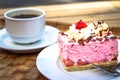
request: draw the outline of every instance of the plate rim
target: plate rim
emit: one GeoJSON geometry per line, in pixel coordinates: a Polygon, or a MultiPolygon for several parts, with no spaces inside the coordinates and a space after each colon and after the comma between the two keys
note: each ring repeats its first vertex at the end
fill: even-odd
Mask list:
{"type": "MultiPolygon", "coordinates": [[[[0,34],[1,32],[0,38],[1,40],[0,39],[0,44],[5,45],[4,47],[2,46],[0,46],[0,48],[11,51],[23,51],[34,50],[35,48],[35,50],[43,48],[51,45],[53,44],[57,41],[54,41],[54,43],[51,43],[47,45],[47,44],[43,46],[39,47],[29,48],[26,49],[22,48],[24,49],[20,48],[22,49],[17,49],[16,47],[16,49],[12,47],[11,49],[11,46],[9,47],[10,46],[6,47],[7,45],[4,44],[2,40],[1,42],[2,38],[1,37],[3,37],[5,34],[8,35],[5,28],[2,29],[0,29],[0,34]]],[[[48,27],[52,29],[56,30],[56,32],[59,32],[59,29],[53,26],[47,25],[45,26],[48,27]]]]}

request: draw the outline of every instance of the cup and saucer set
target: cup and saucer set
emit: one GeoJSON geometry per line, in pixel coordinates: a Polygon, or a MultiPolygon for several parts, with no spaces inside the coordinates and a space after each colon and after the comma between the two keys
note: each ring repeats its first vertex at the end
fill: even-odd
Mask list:
{"type": "Polygon", "coordinates": [[[60,31],[58,29],[53,27],[53,26],[46,25],[46,27],[44,31],[43,35],[41,35],[41,39],[36,42],[28,44],[20,44],[13,42],[11,38],[10,38],[8,33],[7,33],[6,29],[1,29],[0,32],[0,48],[2,48],[10,51],[16,53],[29,53],[36,52],[43,48],[48,46],[56,42],[57,40],[57,33],[60,31]]]}
{"type": "Polygon", "coordinates": [[[57,40],[57,35],[59,31],[58,29],[52,26],[46,25],[45,22],[45,13],[44,11],[40,9],[26,8],[19,8],[21,9],[16,9],[5,12],[4,16],[5,18],[5,28],[1,29],[0,32],[0,48],[7,50],[11,52],[18,53],[31,53],[36,52],[42,49],[43,48],[48,46],[56,42],[57,40]],[[37,15],[39,16],[34,16],[33,14],[37,15]],[[15,16],[16,15],[18,16],[15,16]]]}

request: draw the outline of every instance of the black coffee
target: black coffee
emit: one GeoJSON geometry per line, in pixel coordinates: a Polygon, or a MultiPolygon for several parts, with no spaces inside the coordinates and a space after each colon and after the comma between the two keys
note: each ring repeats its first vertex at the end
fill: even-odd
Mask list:
{"type": "Polygon", "coordinates": [[[16,15],[11,18],[33,18],[38,16],[40,15],[32,14],[19,14],[21,15],[16,15]]]}

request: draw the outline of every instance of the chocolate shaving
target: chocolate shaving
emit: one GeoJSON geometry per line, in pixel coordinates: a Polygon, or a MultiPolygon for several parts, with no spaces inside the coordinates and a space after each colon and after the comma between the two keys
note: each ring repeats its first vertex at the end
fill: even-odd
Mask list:
{"type": "Polygon", "coordinates": [[[100,24],[104,23],[104,21],[98,21],[98,24],[100,24]]]}
{"type": "Polygon", "coordinates": [[[86,43],[88,43],[93,37],[94,36],[90,36],[86,39],[86,43]]]}
{"type": "Polygon", "coordinates": [[[93,22],[94,28],[95,29],[97,29],[97,25],[93,22]]]}
{"type": "Polygon", "coordinates": [[[93,39],[92,38],[91,42],[95,42],[97,40],[93,39]]]}
{"type": "Polygon", "coordinates": [[[117,39],[117,37],[115,36],[111,36],[110,39],[117,39]]]}
{"type": "Polygon", "coordinates": [[[99,38],[99,41],[102,41],[103,39],[104,38],[99,38]]]}
{"type": "Polygon", "coordinates": [[[85,45],[83,41],[84,40],[79,39],[78,41],[79,45],[83,45],[84,46],[85,45]]]}
{"type": "Polygon", "coordinates": [[[97,38],[96,40],[102,41],[104,39],[102,38],[97,38]]]}
{"type": "Polygon", "coordinates": [[[77,33],[82,33],[80,31],[77,33]]]}
{"type": "Polygon", "coordinates": [[[99,35],[102,36],[102,31],[99,31],[99,35]]]}
{"type": "Polygon", "coordinates": [[[93,21],[93,25],[96,26],[94,22],[93,21]]]}
{"type": "Polygon", "coordinates": [[[105,38],[105,41],[109,41],[109,39],[105,38]]]}
{"type": "Polygon", "coordinates": [[[108,34],[108,36],[112,34],[108,31],[107,36],[108,34]]]}
{"type": "Polygon", "coordinates": [[[97,21],[99,22],[97,23],[101,25],[103,23],[101,21],[97,21]]]}
{"type": "Polygon", "coordinates": [[[90,32],[91,36],[95,36],[95,33],[91,33],[90,32]]]}
{"type": "Polygon", "coordinates": [[[65,33],[63,32],[58,32],[62,35],[65,35],[65,33]]]}
{"type": "Polygon", "coordinates": [[[70,46],[73,47],[75,45],[73,44],[70,46]]]}
{"type": "Polygon", "coordinates": [[[58,32],[62,35],[64,35],[69,36],[63,32],[58,32]]]}
{"type": "Polygon", "coordinates": [[[104,35],[105,41],[109,41],[109,39],[106,35],[105,37],[104,35]]]}
{"type": "Polygon", "coordinates": [[[72,40],[75,42],[76,42],[76,40],[73,36],[72,40]]]}

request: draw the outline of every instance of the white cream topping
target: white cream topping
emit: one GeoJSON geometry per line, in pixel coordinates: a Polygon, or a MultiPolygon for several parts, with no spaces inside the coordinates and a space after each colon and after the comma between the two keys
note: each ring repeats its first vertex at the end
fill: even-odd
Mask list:
{"type": "Polygon", "coordinates": [[[68,28],[70,29],[64,33],[68,35],[68,38],[73,39],[77,41],[81,39],[84,40],[85,40],[91,36],[91,34],[93,34],[97,36],[100,36],[101,35],[100,31],[102,31],[102,35],[106,34],[107,32],[108,34],[109,29],[107,28],[109,28],[107,24],[102,21],[95,21],[91,23],[89,23],[87,27],[83,28],[80,30],[76,29],[75,26],[77,25],[74,24],[68,28]]]}

